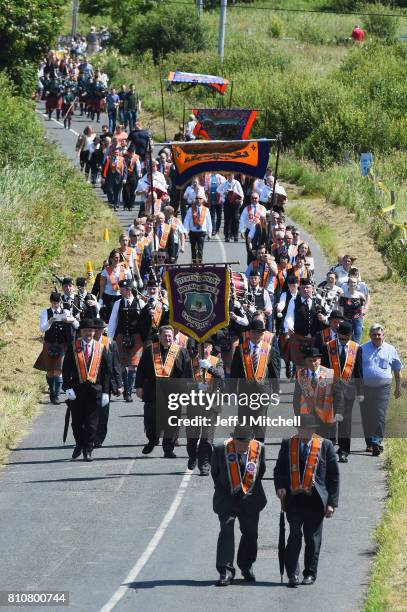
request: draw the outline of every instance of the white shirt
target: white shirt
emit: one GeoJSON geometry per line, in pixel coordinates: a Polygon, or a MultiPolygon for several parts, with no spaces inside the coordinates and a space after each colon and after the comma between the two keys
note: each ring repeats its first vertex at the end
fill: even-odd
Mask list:
{"type": "Polygon", "coordinates": [[[242,234],[246,229],[251,230],[255,227],[256,223],[259,222],[260,218],[266,218],[266,208],[259,204],[250,204],[244,208],[241,215],[239,225],[239,230],[242,234]],[[253,216],[253,221],[249,221],[249,210],[253,216]],[[255,216],[259,214],[259,219],[255,216]]]}
{"type": "Polygon", "coordinates": [[[202,208],[206,209],[205,210],[205,215],[202,226],[196,226],[193,221],[192,207],[188,210],[186,216],[184,220],[184,227],[186,231],[200,231],[208,233],[210,236],[212,233],[212,222],[210,212],[208,207],[199,207],[199,214],[202,208]]]}
{"type": "MultiPolygon", "coordinates": [[[[277,308],[278,312],[282,312],[284,310],[287,299],[287,292],[284,292],[280,295],[280,299],[277,305],[277,308]]],[[[295,294],[292,295],[291,300],[295,300],[298,294],[298,291],[296,291],[295,294]]]]}
{"type": "Polygon", "coordinates": [[[187,204],[191,206],[195,201],[196,197],[196,190],[194,186],[193,185],[189,185],[186,189],[183,195],[183,199],[187,200],[187,204]]]}
{"type": "MultiPolygon", "coordinates": [[[[41,332],[44,333],[49,330],[52,324],[48,318],[48,309],[45,309],[41,312],[40,317],[40,323],[39,327],[41,332]]],[[[63,314],[63,310],[54,311],[53,309],[52,313],[54,317],[54,314],[59,314],[59,315],[63,314]]]]}
{"type": "MultiPolygon", "coordinates": [[[[106,283],[104,293],[108,295],[116,296],[120,295],[119,289],[116,291],[113,290],[109,274],[105,268],[101,273],[101,277],[106,278],[106,283]]],[[[120,266],[112,270],[112,273],[118,283],[120,278],[121,266],[120,266]]],[[[124,274],[124,278],[130,280],[132,276],[131,270],[123,267],[124,274]]]]}
{"type": "Polygon", "coordinates": [[[307,376],[312,379],[315,374],[315,378],[318,380],[320,375],[320,366],[315,372],[315,373],[312,370],[308,369],[307,370],[307,376]]]}
{"type": "Polygon", "coordinates": [[[220,195],[221,201],[223,204],[225,201],[226,195],[229,190],[235,193],[240,196],[243,200],[244,196],[242,187],[239,181],[235,179],[227,180],[219,186],[217,191],[220,195]]]}

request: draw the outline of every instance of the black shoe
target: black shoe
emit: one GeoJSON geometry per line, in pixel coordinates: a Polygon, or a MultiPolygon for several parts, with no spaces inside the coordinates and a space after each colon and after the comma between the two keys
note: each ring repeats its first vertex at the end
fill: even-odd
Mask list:
{"type": "Polygon", "coordinates": [[[170,459],[176,458],[176,453],[175,455],[174,451],[169,450],[164,452],[164,458],[172,458],[170,459]]]}
{"type": "Polygon", "coordinates": [[[128,394],[125,392],[123,392],[123,399],[126,403],[127,402],[128,394]]]}
{"type": "Polygon", "coordinates": [[[238,242],[238,237],[234,237],[234,242],[238,243],[236,242],[238,242]]]}
{"type": "Polygon", "coordinates": [[[373,451],[373,446],[371,445],[367,445],[366,450],[365,452],[370,453],[373,451]]]}
{"type": "Polygon", "coordinates": [[[194,470],[196,466],[197,462],[196,459],[193,459],[189,458],[188,463],[188,470],[194,470]]]}
{"type": "Polygon", "coordinates": [[[101,442],[97,442],[94,444],[94,448],[101,448],[103,445],[103,443],[101,442]]]}
{"type": "Polygon", "coordinates": [[[58,396],[55,397],[51,400],[53,405],[60,405],[60,400],[58,396]]]}
{"type": "Polygon", "coordinates": [[[201,477],[202,476],[209,476],[210,471],[208,467],[203,467],[199,468],[201,477]]]}
{"type": "Polygon", "coordinates": [[[215,583],[217,587],[218,586],[229,586],[233,581],[233,577],[231,573],[229,572],[224,573],[226,574],[220,574],[219,580],[215,583]]]}
{"type": "Polygon", "coordinates": [[[256,582],[256,579],[252,569],[250,569],[248,570],[242,571],[243,580],[246,582],[256,582]]]}
{"type": "Polygon", "coordinates": [[[143,447],[142,452],[142,454],[146,454],[144,455],[150,454],[153,450],[155,446],[155,443],[153,442],[149,442],[143,447]]]}
{"type": "Polygon", "coordinates": [[[308,576],[304,576],[304,577],[301,584],[304,585],[311,585],[315,582],[316,578],[314,575],[306,575],[308,576]]]}
{"type": "Polygon", "coordinates": [[[300,580],[298,576],[295,575],[290,577],[289,578],[288,586],[291,588],[295,588],[299,586],[300,582],[300,580]]]}
{"type": "Polygon", "coordinates": [[[225,239],[225,243],[226,241],[227,243],[231,241],[230,240],[229,237],[226,237],[225,239]]]}
{"type": "Polygon", "coordinates": [[[374,445],[372,451],[372,456],[378,456],[382,453],[384,449],[378,445],[374,445]]]}
{"type": "Polygon", "coordinates": [[[77,459],[80,455],[82,451],[81,447],[77,446],[75,446],[75,447],[72,454],[72,458],[73,460],[77,459]]]}
{"type": "Polygon", "coordinates": [[[290,364],[286,366],[286,378],[290,380],[293,374],[293,372],[292,365],[290,364]]]}
{"type": "Polygon", "coordinates": [[[338,454],[339,462],[342,463],[348,463],[348,457],[346,452],[340,451],[338,454]]]}
{"type": "Polygon", "coordinates": [[[83,451],[83,459],[85,462],[89,462],[93,461],[93,460],[92,456],[91,451],[83,451]]]}
{"type": "Polygon", "coordinates": [[[128,395],[127,396],[125,401],[128,403],[132,403],[133,401],[132,395],[130,394],[128,395]]]}
{"type": "Polygon", "coordinates": [[[180,447],[180,443],[178,437],[174,442],[174,446],[176,447],[180,447]]]}

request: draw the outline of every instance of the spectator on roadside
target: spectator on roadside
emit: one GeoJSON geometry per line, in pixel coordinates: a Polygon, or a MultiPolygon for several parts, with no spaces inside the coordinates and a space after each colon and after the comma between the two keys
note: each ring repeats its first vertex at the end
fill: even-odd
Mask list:
{"type": "Polygon", "coordinates": [[[355,25],[355,26],[351,34],[351,37],[354,43],[359,44],[363,43],[365,39],[365,33],[362,28],[358,25],[355,25]]]}
{"type": "Polygon", "coordinates": [[[342,309],[344,318],[348,320],[352,323],[353,331],[352,339],[359,344],[362,335],[363,319],[365,310],[364,309],[366,302],[365,296],[361,292],[357,290],[357,286],[358,282],[356,278],[350,277],[347,284],[347,288],[339,299],[339,307],[342,309]]]}

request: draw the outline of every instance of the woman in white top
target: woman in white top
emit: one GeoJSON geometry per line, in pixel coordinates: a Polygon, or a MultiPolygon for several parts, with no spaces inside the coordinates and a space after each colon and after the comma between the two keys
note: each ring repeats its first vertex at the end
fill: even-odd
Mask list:
{"type": "Polygon", "coordinates": [[[81,170],[85,169],[85,174],[88,179],[90,168],[90,155],[94,148],[94,141],[96,134],[93,130],[92,126],[89,125],[84,128],[83,134],[78,138],[77,146],[76,149],[79,160],[81,170]]]}
{"type": "Polygon", "coordinates": [[[298,254],[303,255],[304,255],[305,259],[305,263],[308,269],[311,273],[313,273],[315,269],[314,260],[309,246],[306,242],[302,242],[298,247],[298,254]]]}
{"type": "Polygon", "coordinates": [[[118,284],[120,280],[128,279],[132,279],[132,273],[130,269],[126,269],[120,249],[114,249],[109,256],[109,265],[102,272],[100,277],[99,306],[105,306],[104,316],[110,315],[112,307],[115,301],[121,298],[121,296],[118,284]]]}

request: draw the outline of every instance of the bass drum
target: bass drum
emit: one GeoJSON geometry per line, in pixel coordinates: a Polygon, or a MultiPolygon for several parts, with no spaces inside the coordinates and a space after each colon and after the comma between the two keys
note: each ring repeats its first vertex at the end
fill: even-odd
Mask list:
{"type": "Polygon", "coordinates": [[[231,295],[242,304],[247,304],[248,294],[248,281],[244,273],[237,272],[231,272],[231,295]]]}

